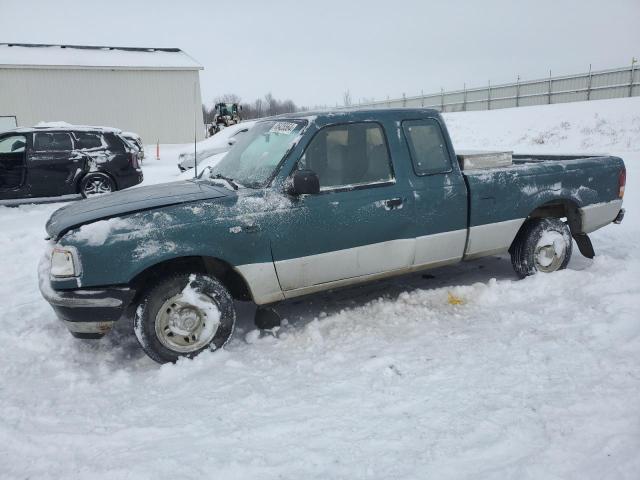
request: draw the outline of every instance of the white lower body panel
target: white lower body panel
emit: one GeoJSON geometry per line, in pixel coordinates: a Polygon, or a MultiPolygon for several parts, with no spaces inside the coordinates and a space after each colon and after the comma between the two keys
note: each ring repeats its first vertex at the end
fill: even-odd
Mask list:
{"type": "Polygon", "coordinates": [[[582,219],[582,229],[583,233],[590,233],[612,222],[617,216],[623,204],[622,198],[617,200],[590,205],[579,209],[582,219]]]}
{"type": "Polygon", "coordinates": [[[506,252],[510,246],[523,223],[525,222],[526,218],[521,218],[500,222],[471,227],[469,230],[469,238],[465,255],[465,259],[470,259],[483,256],[497,254],[506,252]]]}

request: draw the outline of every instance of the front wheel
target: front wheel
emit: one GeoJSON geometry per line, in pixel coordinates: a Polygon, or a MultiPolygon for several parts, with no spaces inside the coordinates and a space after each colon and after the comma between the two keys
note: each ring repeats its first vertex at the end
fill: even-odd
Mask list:
{"type": "Polygon", "coordinates": [[[147,355],[159,363],[175,362],[181,357],[193,357],[205,350],[216,350],[222,348],[232,335],[236,316],[233,300],[227,289],[215,278],[202,274],[176,274],[160,281],[148,289],[139,302],[134,318],[134,332],[141,346],[147,355]]]}
{"type": "Polygon", "coordinates": [[[548,273],[566,268],[572,253],[572,239],[570,230],[566,223],[556,218],[538,218],[529,220],[525,223],[518,234],[510,251],[513,268],[521,278],[535,274],[539,272],[548,273]]]}

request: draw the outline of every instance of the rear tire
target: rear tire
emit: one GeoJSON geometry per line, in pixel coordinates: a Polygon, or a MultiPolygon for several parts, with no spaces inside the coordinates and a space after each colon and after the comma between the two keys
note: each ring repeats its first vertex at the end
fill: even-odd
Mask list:
{"type": "Polygon", "coordinates": [[[103,173],[89,173],[80,181],[80,193],[85,198],[111,193],[116,191],[116,185],[112,178],[103,173]]]}
{"type": "Polygon", "coordinates": [[[232,335],[236,316],[233,300],[227,289],[216,279],[207,275],[182,273],[166,277],[150,287],[141,298],[134,316],[133,325],[135,335],[146,354],[158,363],[176,362],[180,357],[192,358],[205,350],[217,350],[223,347],[232,335]]]}
{"type": "Polygon", "coordinates": [[[521,278],[539,273],[549,273],[566,268],[572,253],[572,239],[570,230],[567,224],[556,218],[539,218],[529,220],[524,224],[517,236],[510,250],[512,264],[515,271],[521,278]]]}

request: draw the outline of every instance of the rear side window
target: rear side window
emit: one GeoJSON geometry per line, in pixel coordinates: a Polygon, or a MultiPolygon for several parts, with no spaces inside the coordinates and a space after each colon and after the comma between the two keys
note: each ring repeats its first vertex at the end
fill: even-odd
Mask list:
{"type": "Polygon", "coordinates": [[[101,135],[95,133],[79,132],[75,132],[76,142],[76,149],[87,149],[102,148],[102,142],[101,135]]]}
{"type": "Polygon", "coordinates": [[[310,143],[299,163],[299,168],[312,170],[318,175],[321,189],[330,189],[390,181],[394,178],[384,133],[381,126],[375,123],[366,122],[331,126],[319,131],[310,143]]]}
{"type": "Polygon", "coordinates": [[[34,134],[34,149],[37,151],[69,151],[73,149],[71,138],[68,133],[56,132],[38,132],[34,134]]]}
{"type": "Polygon", "coordinates": [[[436,120],[430,119],[425,119],[421,120],[410,120],[402,122],[402,125],[409,148],[416,175],[424,175],[441,173],[451,171],[451,166],[449,153],[439,124],[436,120]]]}
{"type": "Polygon", "coordinates": [[[121,138],[117,135],[112,133],[105,133],[104,136],[105,141],[109,149],[115,152],[125,152],[128,145],[125,140],[121,138]]]}

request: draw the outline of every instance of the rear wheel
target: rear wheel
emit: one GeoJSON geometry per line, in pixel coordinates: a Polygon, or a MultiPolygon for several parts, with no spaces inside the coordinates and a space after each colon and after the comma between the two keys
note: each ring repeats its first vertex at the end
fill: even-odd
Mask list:
{"type": "Polygon", "coordinates": [[[572,253],[572,239],[570,230],[566,223],[556,218],[541,218],[529,220],[525,223],[515,240],[511,250],[511,258],[513,267],[517,274],[522,278],[539,272],[548,273],[566,268],[572,253]]]}
{"type": "Polygon", "coordinates": [[[116,190],[116,186],[115,183],[108,175],[100,173],[92,173],[85,176],[80,183],[80,192],[84,198],[110,193],[116,190]]]}
{"type": "Polygon", "coordinates": [[[227,289],[215,278],[201,274],[185,274],[171,276],[160,281],[148,289],[141,299],[134,317],[134,332],[145,353],[159,363],[175,362],[181,357],[193,357],[205,350],[216,350],[222,348],[232,335],[235,322],[235,309],[232,298],[227,289]]]}

